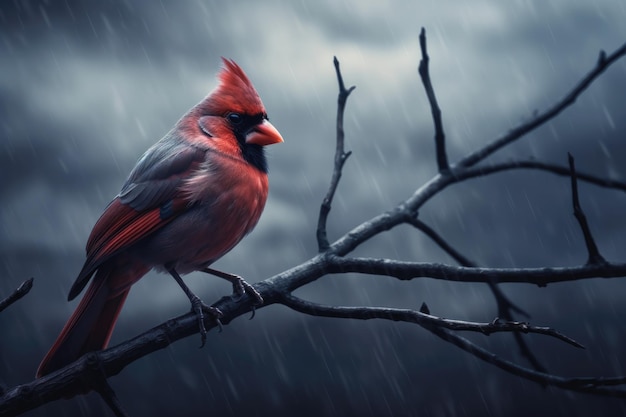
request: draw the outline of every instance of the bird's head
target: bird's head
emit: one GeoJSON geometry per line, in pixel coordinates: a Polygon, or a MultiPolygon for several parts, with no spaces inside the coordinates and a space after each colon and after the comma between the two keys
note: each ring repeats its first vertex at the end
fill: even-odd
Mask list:
{"type": "Polygon", "coordinates": [[[190,128],[196,129],[203,143],[211,147],[215,147],[222,152],[239,154],[247,161],[263,171],[267,170],[263,150],[263,146],[283,142],[283,138],[275,127],[270,123],[264,106],[256,90],[244,72],[234,61],[222,58],[224,65],[219,74],[219,85],[201,102],[192,110],[193,118],[196,122],[190,128]]]}

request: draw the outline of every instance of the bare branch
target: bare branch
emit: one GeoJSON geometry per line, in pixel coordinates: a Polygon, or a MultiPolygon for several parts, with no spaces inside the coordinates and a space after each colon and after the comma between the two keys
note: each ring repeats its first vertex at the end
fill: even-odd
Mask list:
{"type": "MultiPolygon", "coordinates": [[[[455,178],[459,181],[477,177],[485,176],[503,171],[519,169],[532,169],[546,171],[557,175],[571,177],[571,172],[569,167],[531,160],[517,160],[485,166],[479,166],[469,169],[465,169],[455,172],[455,178]]],[[[577,179],[605,188],[626,191],[626,183],[621,181],[613,180],[583,173],[577,173],[577,179]]]]}
{"type": "Polygon", "coordinates": [[[34,278],[31,278],[23,282],[13,293],[3,300],[0,300],[0,312],[1,312],[8,307],[23,297],[32,289],[34,278]]]}
{"type": "Polygon", "coordinates": [[[572,203],[575,216],[580,226],[583,233],[588,254],[587,264],[606,264],[606,260],[602,257],[596,244],[588,224],[585,214],[580,205],[578,194],[577,177],[574,159],[572,155],[568,153],[568,158],[571,175],[572,203]]]}
{"type": "MultiPolygon", "coordinates": [[[[417,218],[413,218],[409,220],[413,226],[422,231],[436,243],[462,266],[469,267],[475,267],[478,265],[471,261],[455,249],[442,237],[435,231],[426,224],[417,218]]],[[[513,317],[512,312],[516,312],[529,319],[530,314],[510,300],[499,287],[497,283],[491,281],[487,283],[495,298],[499,317],[505,320],[512,321],[513,317]]],[[[530,349],[520,333],[513,333],[522,355],[528,359],[535,369],[544,372],[547,370],[537,359],[530,349]]]]}
{"type": "MultiPolygon", "coordinates": [[[[462,266],[467,267],[477,267],[478,265],[463,255],[451,246],[448,242],[429,226],[417,218],[411,218],[408,222],[433,240],[437,245],[454,259],[462,266]]],[[[510,320],[513,319],[507,311],[512,310],[521,314],[528,318],[530,315],[524,310],[512,302],[508,298],[499,288],[496,283],[488,282],[489,286],[493,293],[497,303],[500,317],[510,320]]]]}
{"type": "Polygon", "coordinates": [[[488,335],[502,332],[533,333],[545,335],[556,338],[575,347],[584,348],[581,344],[557,331],[548,327],[541,327],[533,326],[523,322],[495,320],[489,323],[483,323],[441,318],[418,310],[378,307],[356,307],[332,306],[309,302],[289,294],[281,296],[281,303],[286,305],[296,311],[314,316],[340,318],[347,318],[364,320],[375,319],[381,319],[414,323],[426,326],[434,326],[451,330],[476,332],[488,335]]]}
{"type": "MultiPolygon", "coordinates": [[[[451,169],[451,175],[436,175],[419,188],[410,198],[396,207],[369,220],[356,227],[332,244],[330,249],[333,254],[342,256],[349,253],[361,244],[382,232],[389,230],[415,216],[419,208],[435,195],[440,193],[450,185],[472,178],[490,175],[502,171],[518,169],[534,169],[541,170],[564,176],[570,176],[569,168],[551,164],[533,161],[511,161],[487,166],[474,167],[470,169],[463,168],[451,169]]],[[[599,177],[588,174],[579,174],[577,178],[602,187],[626,191],[626,183],[599,177]]]]}
{"type": "Polygon", "coordinates": [[[356,257],[346,258],[334,256],[328,258],[327,273],[343,273],[352,272],[393,277],[403,280],[425,277],[449,281],[466,282],[525,283],[545,286],[550,283],[565,282],[591,278],[618,278],[626,276],[626,263],[616,263],[596,264],[570,267],[518,268],[493,268],[475,267],[471,268],[432,263],[399,261],[383,258],[360,258],[356,257]]]}
{"type": "Polygon", "coordinates": [[[514,128],[503,136],[497,139],[480,149],[466,156],[459,162],[459,166],[467,167],[472,166],[481,161],[498,150],[552,119],[565,109],[574,103],[580,94],[586,90],[592,82],[596,80],[605,70],[620,58],[626,55],[626,42],[618,49],[608,56],[602,50],[595,67],[563,98],[551,107],[542,113],[537,114],[528,121],[514,128]]]}
{"type": "Polygon", "coordinates": [[[575,377],[570,379],[570,382],[573,384],[585,386],[613,386],[622,385],[626,384],[626,376],[622,376],[618,377],[575,377]]]}
{"type": "Polygon", "coordinates": [[[419,64],[418,70],[420,77],[428,98],[431,109],[435,132],[436,155],[439,172],[447,172],[449,168],[448,160],[445,145],[445,136],[442,123],[441,111],[438,105],[433,86],[430,78],[429,69],[429,58],[427,51],[426,33],[424,28],[422,27],[419,37],[420,46],[422,58],[419,64]]]}
{"type": "MultiPolygon", "coordinates": [[[[97,388],[97,378],[103,375],[107,378],[118,374],[128,365],[139,359],[164,348],[181,339],[197,334],[199,330],[196,314],[192,312],[170,320],[118,345],[102,351],[88,353],[76,361],[50,374],[27,383],[12,387],[0,394],[0,417],[17,415],[55,400],[74,396],[97,388]],[[85,381],[91,381],[89,386],[85,387],[85,381]]],[[[237,300],[227,295],[211,306],[218,307],[223,314],[220,320],[224,326],[240,316],[251,312],[254,308],[261,309],[277,302],[281,294],[287,293],[293,289],[313,281],[326,273],[324,258],[317,256],[304,263],[254,285],[255,290],[264,298],[264,305],[258,306],[254,297],[245,297],[237,300]]],[[[206,317],[204,323],[207,330],[215,328],[218,324],[210,317],[206,317]]]]}
{"type": "MultiPolygon", "coordinates": [[[[527,318],[530,318],[530,314],[512,302],[504,293],[497,283],[491,281],[488,284],[496,300],[499,317],[504,320],[512,321],[514,318],[512,312],[514,311],[522,315],[527,318]]],[[[537,357],[531,350],[526,341],[521,333],[514,333],[513,336],[519,348],[520,354],[525,357],[535,370],[546,373],[548,372],[547,368],[541,363],[537,357]]]]}
{"type": "Polygon", "coordinates": [[[339,88],[336,127],[336,149],[334,161],[334,167],[330,185],[327,193],[321,205],[318,221],[317,232],[318,249],[320,253],[329,249],[329,243],[326,228],[326,221],[331,208],[332,201],[342,174],[343,165],[352,152],[345,152],[344,143],[345,134],[343,124],[345,107],[349,94],[357,87],[353,86],[346,90],[340,69],[339,62],[334,56],[334,62],[339,88]]]}
{"type": "MultiPolygon", "coordinates": [[[[165,348],[176,341],[199,332],[196,315],[192,312],[168,321],[116,346],[97,352],[88,353],[76,361],[57,371],[28,383],[9,388],[0,398],[0,416],[11,416],[19,414],[60,398],[69,397],[86,392],[92,389],[103,391],[105,402],[116,401],[111,397],[107,398],[106,389],[102,390],[101,379],[117,375],[129,364],[158,350],[165,348]]],[[[215,304],[225,315],[220,319],[224,325],[236,318],[252,310],[254,303],[253,296],[236,301],[229,297],[224,297],[215,304]]],[[[261,308],[271,304],[271,300],[275,297],[269,287],[257,284],[266,300],[266,305],[256,307],[261,308]]],[[[216,321],[207,317],[204,323],[208,331],[216,326],[216,321]]]]}
{"type": "Polygon", "coordinates": [[[606,396],[615,397],[626,398],[626,390],[620,389],[608,388],[609,386],[626,384],[626,377],[621,376],[613,378],[595,377],[578,377],[568,378],[532,370],[518,365],[503,359],[466,339],[451,332],[451,331],[433,326],[425,326],[425,328],[444,340],[451,343],[484,361],[493,365],[507,372],[538,383],[542,385],[550,385],[574,391],[590,393],[606,396]]]}

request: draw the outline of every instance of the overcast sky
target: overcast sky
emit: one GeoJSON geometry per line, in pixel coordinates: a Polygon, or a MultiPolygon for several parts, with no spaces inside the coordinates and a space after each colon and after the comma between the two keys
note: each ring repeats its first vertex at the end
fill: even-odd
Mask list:
{"type": "MultiPolygon", "coordinates": [[[[346,84],[358,86],[347,103],[346,144],[351,151],[328,224],[331,240],[404,199],[436,173],[430,110],[417,74],[419,28],[427,28],[432,78],[443,115],[451,162],[471,152],[560,98],[596,63],[600,49],[610,52],[626,42],[626,4],[622,1],[394,1],[229,1],[63,1],[3,1],[0,15],[0,299],[30,276],[36,277],[33,292],[0,315],[0,383],[7,386],[30,381],[39,362],[78,302],[66,303],[67,293],[84,261],[84,246],[93,224],[118,191],[139,156],[215,86],[221,56],[234,59],[252,79],[285,143],[269,148],[270,193],[265,212],[255,231],[214,266],[257,282],[312,257],[316,252],[315,225],[332,166],[337,87],[332,58],[338,56],[346,84]]],[[[128,367],[111,382],[131,415],[390,415],[451,416],[490,415],[620,415],[626,412],[623,402],[586,396],[573,396],[512,377],[434,338],[416,326],[309,318],[276,305],[259,311],[254,321],[236,320],[220,334],[210,333],[206,348],[198,350],[198,337],[189,338],[128,367]]],[[[543,173],[519,171],[450,187],[420,210],[421,218],[477,263],[486,266],[551,266],[584,264],[586,249],[571,210],[569,182],[543,173]]],[[[614,279],[539,287],[506,284],[503,290],[532,315],[532,323],[557,327],[587,346],[585,351],[531,336],[531,345],[549,370],[564,375],[626,375],[623,295],[626,284],[614,279]]],[[[565,113],[486,162],[528,157],[564,164],[571,151],[579,170],[626,181],[626,60],[617,63],[565,113]]],[[[435,314],[467,320],[492,320],[496,314],[493,298],[483,285],[452,284],[423,279],[405,283],[382,277],[335,276],[322,278],[297,294],[324,303],[418,308],[424,300],[435,314]]],[[[132,289],[111,341],[116,344],[189,309],[187,299],[170,277],[151,273],[132,289]]],[[[626,194],[581,184],[581,201],[605,258],[626,262],[626,194]]],[[[401,228],[366,244],[358,253],[411,260],[454,263],[418,231],[401,228]]],[[[108,415],[101,399],[92,395],[45,406],[29,415],[108,415]]],[[[231,291],[228,284],[194,273],[185,280],[208,303],[231,291]]],[[[508,358],[523,362],[509,335],[471,338],[508,358]]]]}

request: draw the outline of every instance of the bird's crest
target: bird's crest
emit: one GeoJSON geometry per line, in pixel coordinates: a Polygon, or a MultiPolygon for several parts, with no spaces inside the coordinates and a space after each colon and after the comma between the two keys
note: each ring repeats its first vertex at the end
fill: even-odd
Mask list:
{"type": "Polygon", "coordinates": [[[208,106],[210,111],[218,114],[226,111],[253,114],[264,113],[265,111],[263,104],[257,92],[249,79],[242,69],[232,60],[222,58],[224,66],[221,70],[218,76],[220,83],[217,87],[207,98],[204,103],[208,106]]]}
{"type": "Polygon", "coordinates": [[[242,83],[249,87],[254,89],[253,85],[244,72],[234,61],[226,58],[222,57],[222,61],[224,65],[218,76],[221,82],[227,84],[233,84],[242,83]]]}

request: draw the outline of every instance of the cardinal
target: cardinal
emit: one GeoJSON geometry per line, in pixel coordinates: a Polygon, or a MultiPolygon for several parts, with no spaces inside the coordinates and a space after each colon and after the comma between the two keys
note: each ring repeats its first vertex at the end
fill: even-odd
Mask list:
{"type": "Polygon", "coordinates": [[[61,368],[88,352],[107,348],[116,320],[132,285],[152,269],[169,273],[185,292],[197,317],[203,344],[206,336],[203,311],[213,315],[218,322],[221,312],[216,308],[205,305],[185,284],[180,275],[200,270],[230,281],[237,295],[248,293],[262,303],[262,297],[253,287],[238,276],[211,269],[210,265],[232,249],[258,223],[268,195],[267,165],[264,150],[265,146],[284,141],[282,136],[269,121],[265,108],[257,92],[243,70],[232,60],[223,59],[218,86],[202,101],[186,113],[164,137],[145,152],[139,160],[119,193],[108,206],[93,228],[86,245],[87,256],[83,267],[70,290],[68,300],[74,299],[91,282],[85,294],[37,370],[38,378],[61,368]]]}

